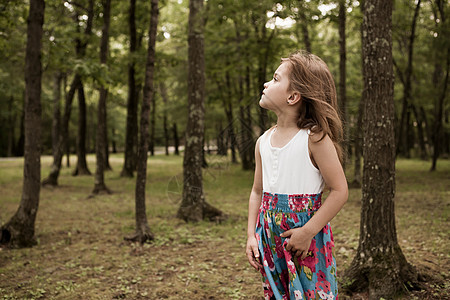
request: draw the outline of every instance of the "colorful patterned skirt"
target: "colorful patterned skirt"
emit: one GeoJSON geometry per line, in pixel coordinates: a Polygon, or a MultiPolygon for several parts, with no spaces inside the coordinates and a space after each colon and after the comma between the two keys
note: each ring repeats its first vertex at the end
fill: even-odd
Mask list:
{"type": "Polygon", "coordinates": [[[321,206],[321,194],[275,194],[264,192],[256,226],[256,234],[261,258],[264,268],[261,272],[263,276],[263,283],[265,299],[338,299],[338,295],[336,275],[336,265],[333,253],[334,243],[330,225],[328,224],[313,238],[306,258],[302,261],[300,257],[295,258],[292,253],[285,248],[290,238],[279,237],[282,232],[290,229],[304,226],[321,206]]]}

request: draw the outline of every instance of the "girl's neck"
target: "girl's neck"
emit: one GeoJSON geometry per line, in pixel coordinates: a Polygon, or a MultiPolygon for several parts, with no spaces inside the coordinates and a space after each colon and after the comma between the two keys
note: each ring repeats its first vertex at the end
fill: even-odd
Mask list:
{"type": "Polygon", "coordinates": [[[297,123],[298,119],[297,116],[293,115],[278,115],[276,127],[280,130],[285,130],[294,129],[292,128],[298,129],[297,123]]]}

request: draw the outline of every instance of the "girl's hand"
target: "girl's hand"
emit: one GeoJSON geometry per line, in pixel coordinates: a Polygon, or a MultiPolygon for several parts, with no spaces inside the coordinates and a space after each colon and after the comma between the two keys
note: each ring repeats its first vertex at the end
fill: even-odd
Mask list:
{"type": "Polygon", "coordinates": [[[253,236],[249,237],[248,238],[246,248],[246,254],[250,264],[251,265],[256,269],[259,270],[263,268],[260,262],[259,257],[260,256],[258,248],[258,244],[256,238],[253,236]]]}
{"type": "Polygon", "coordinates": [[[283,232],[280,236],[284,238],[290,238],[286,246],[286,250],[291,251],[296,258],[300,256],[302,260],[306,258],[313,237],[312,237],[301,227],[298,228],[294,228],[283,232]]]}

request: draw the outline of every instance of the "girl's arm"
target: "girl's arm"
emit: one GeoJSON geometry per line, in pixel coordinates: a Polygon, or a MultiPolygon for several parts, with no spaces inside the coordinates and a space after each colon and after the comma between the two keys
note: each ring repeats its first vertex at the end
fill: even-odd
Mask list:
{"type": "Polygon", "coordinates": [[[259,253],[257,241],[255,235],[255,229],[261,201],[262,193],[262,172],[261,159],[259,149],[259,144],[260,139],[258,139],[255,146],[255,168],[254,181],[249,200],[248,226],[247,235],[247,240],[246,253],[249,261],[252,266],[257,269],[262,269],[259,259],[259,253]]]}
{"type": "Polygon", "coordinates": [[[325,181],[326,185],[330,188],[330,192],[326,200],[323,204],[310,220],[302,227],[289,230],[285,232],[280,236],[285,237],[291,236],[290,240],[286,247],[288,251],[296,252],[295,255],[299,256],[303,259],[305,258],[309,249],[312,238],[323,229],[323,228],[341,209],[347,200],[348,196],[348,187],[344,172],[338,157],[336,150],[332,141],[327,134],[321,141],[319,141],[321,134],[314,134],[309,137],[309,147],[312,156],[325,181]]]}

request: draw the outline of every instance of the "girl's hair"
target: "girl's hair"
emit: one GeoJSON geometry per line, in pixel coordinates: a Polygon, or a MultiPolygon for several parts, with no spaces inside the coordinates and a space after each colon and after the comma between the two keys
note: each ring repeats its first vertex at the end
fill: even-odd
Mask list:
{"type": "Polygon", "coordinates": [[[298,127],[304,129],[309,129],[314,133],[321,133],[320,142],[327,134],[333,142],[339,158],[342,164],[343,158],[343,152],[340,143],[343,137],[343,130],[342,122],[340,118],[335,85],[332,75],[324,61],[315,55],[305,51],[298,51],[293,53],[287,58],[282,58],[282,62],[288,62],[290,65],[290,72],[289,76],[290,84],[289,90],[299,92],[301,96],[301,102],[299,110],[299,118],[297,122],[298,127]]]}

